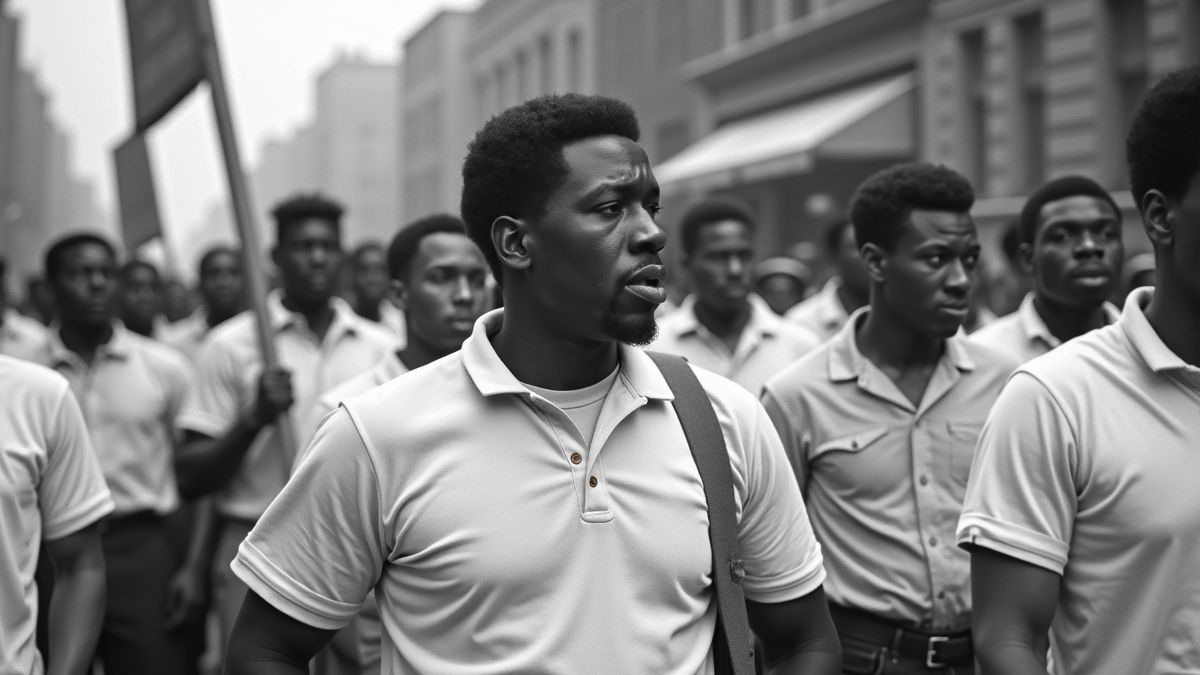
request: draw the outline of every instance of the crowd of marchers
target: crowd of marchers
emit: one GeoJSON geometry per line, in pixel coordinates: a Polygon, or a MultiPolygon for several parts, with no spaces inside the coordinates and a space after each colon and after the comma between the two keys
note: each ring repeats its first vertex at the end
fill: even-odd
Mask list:
{"type": "Polygon", "coordinates": [[[829,219],[822,241],[832,277],[806,298],[810,267],[786,256],[759,258],[753,209],[724,195],[684,205],[670,240],[658,221],[660,192],[631,108],[611,98],[570,94],[533,98],[488,120],[466,150],[460,215],[438,214],[404,224],[392,240],[343,251],[342,206],[324,195],[298,194],[273,207],[272,284],[262,314],[247,310],[242,252],[215,246],[198,260],[197,309],[163,319],[171,294],[153,264],[122,256],[104,235],[83,231],[58,239],[45,250],[37,321],[0,302],[0,675],[196,675],[222,666],[230,675],[448,673],[782,673],[1152,675],[1200,671],[1200,316],[1200,67],[1170,73],[1147,91],[1124,138],[1131,195],[1152,253],[1126,262],[1122,210],[1107,189],[1085,175],[1056,176],[1033,191],[1003,240],[1019,298],[1004,317],[986,311],[973,185],[953,169],[914,161],[864,176],[844,214],[829,219]],[[723,470],[713,474],[697,446],[694,402],[660,360],[684,357],[723,470]],[[662,251],[674,246],[689,295],[671,303],[662,251]],[[261,338],[272,341],[278,361],[264,364],[261,338]]]}

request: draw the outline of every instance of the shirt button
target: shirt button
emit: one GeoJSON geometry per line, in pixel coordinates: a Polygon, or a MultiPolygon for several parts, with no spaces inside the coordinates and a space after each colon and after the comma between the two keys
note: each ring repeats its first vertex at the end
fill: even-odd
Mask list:
{"type": "Polygon", "coordinates": [[[929,545],[932,546],[936,546],[938,542],[938,540],[934,537],[930,537],[929,541],[929,545]]]}
{"type": "Polygon", "coordinates": [[[858,449],[859,445],[857,440],[853,440],[851,444],[851,448],[854,449],[858,449]]]}
{"type": "Polygon", "coordinates": [[[597,487],[599,481],[598,480],[595,476],[593,476],[589,478],[589,485],[594,488],[597,487]]]}
{"type": "Polygon", "coordinates": [[[919,477],[919,482],[921,486],[926,486],[929,484],[929,480],[927,476],[923,475],[919,477]]]}
{"type": "Polygon", "coordinates": [[[939,591],[937,595],[938,599],[945,599],[946,595],[946,593],[943,589],[942,591],[939,591]]]}
{"type": "Polygon", "coordinates": [[[571,463],[577,465],[581,463],[583,458],[579,453],[575,452],[570,455],[570,459],[571,463]]]}

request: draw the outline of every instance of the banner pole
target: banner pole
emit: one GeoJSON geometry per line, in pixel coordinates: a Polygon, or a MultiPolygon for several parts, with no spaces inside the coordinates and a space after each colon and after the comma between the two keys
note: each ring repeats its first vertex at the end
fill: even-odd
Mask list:
{"type": "MultiPolygon", "coordinates": [[[[240,158],[227,88],[221,64],[212,12],[208,0],[195,0],[200,41],[205,73],[207,78],[232,202],[235,223],[241,240],[242,257],[252,310],[255,318],[259,345],[264,368],[275,366],[278,362],[268,311],[266,283],[260,257],[260,249],[245,177],[240,158]]],[[[275,419],[276,431],[284,450],[289,471],[295,454],[299,452],[289,411],[285,411],[275,419]]]]}

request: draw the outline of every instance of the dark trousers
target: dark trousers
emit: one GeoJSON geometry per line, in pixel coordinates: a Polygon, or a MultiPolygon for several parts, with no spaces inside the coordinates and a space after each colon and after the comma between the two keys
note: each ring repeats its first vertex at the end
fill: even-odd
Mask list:
{"type": "Polygon", "coordinates": [[[900,635],[897,631],[892,638],[883,638],[883,634],[893,631],[880,629],[881,620],[859,612],[831,605],[831,614],[840,639],[843,655],[843,674],[848,675],[975,675],[975,665],[973,661],[952,666],[931,668],[924,659],[912,654],[900,653],[900,635]]]}
{"type": "Polygon", "coordinates": [[[162,518],[148,513],[112,518],[102,526],[101,540],[106,560],[107,603],[96,656],[108,675],[189,675],[196,671],[195,646],[185,632],[166,630],[167,586],[178,564],[178,558],[162,518]]]}

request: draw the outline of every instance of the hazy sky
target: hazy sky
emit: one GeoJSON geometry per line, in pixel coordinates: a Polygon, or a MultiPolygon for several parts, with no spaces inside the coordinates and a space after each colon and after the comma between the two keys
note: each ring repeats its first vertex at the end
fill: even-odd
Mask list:
{"type": "MultiPolygon", "coordinates": [[[[288,133],[312,116],[314,77],[342,51],[358,51],[375,60],[397,60],[402,39],[421,26],[441,8],[473,8],[480,0],[211,0],[244,163],[250,169],[264,140],[288,133]]],[[[115,210],[110,149],[128,134],[133,124],[123,0],[9,0],[10,9],[22,18],[21,51],[24,62],[35,71],[51,98],[52,113],[73,138],[73,164],[78,174],[94,179],[104,208],[115,210]]],[[[227,190],[207,90],[203,85],[151,131],[150,143],[161,208],[168,232],[183,229],[200,219],[207,205],[227,190]]]]}

